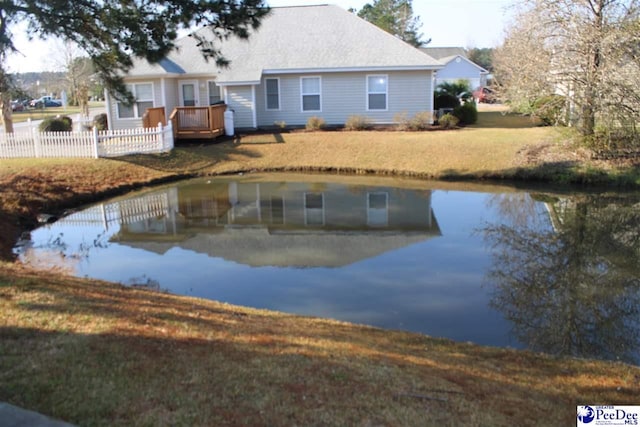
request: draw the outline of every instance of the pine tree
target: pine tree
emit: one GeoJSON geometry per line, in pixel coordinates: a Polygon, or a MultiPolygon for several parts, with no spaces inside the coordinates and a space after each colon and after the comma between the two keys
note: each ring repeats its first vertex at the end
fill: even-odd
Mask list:
{"type": "Polygon", "coordinates": [[[428,44],[431,40],[422,41],[423,34],[418,32],[422,25],[419,17],[413,17],[412,0],[374,0],[372,4],[368,3],[358,12],[358,16],[414,46],[419,47],[428,44]]]}
{"type": "MultiPolygon", "coordinates": [[[[17,22],[26,22],[28,26],[28,35],[32,37],[44,37],[55,36],[76,44],[90,56],[106,87],[121,99],[131,99],[124,86],[122,76],[132,67],[134,58],[144,58],[151,62],[159,61],[175,48],[175,42],[179,30],[198,26],[211,28],[208,37],[198,33],[198,41],[203,55],[219,64],[227,63],[214,43],[231,35],[247,38],[251,29],[259,26],[261,20],[269,11],[262,0],[202,0],[196,1],[172,0],[3,0],[0,5],[0,104],[11,103],[7,93],[12,84],[4,67],[7,55],[16,51],[12,31],[17,22]]],[[[6,131],[11,128],[10,109],[1,104],[6,131]]]]}

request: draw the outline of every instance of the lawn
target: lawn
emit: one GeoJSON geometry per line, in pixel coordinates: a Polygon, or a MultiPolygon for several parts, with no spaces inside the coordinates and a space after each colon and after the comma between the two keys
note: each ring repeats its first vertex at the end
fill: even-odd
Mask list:
{"type": "MultiPolygon", "coordinates": [[[[19,123],[28,121],[29,119],[34,120],[42,120],[46,118],[53,117],[60,115],[67,115],[72,117],[80,113],[80,108],[76,106],[69,106],[65,107],[52,107],[36,109],[32,109],[30,108],[20,112],[12,112],[13,123],[19,123]]],[[[90,107],[99,107],[105,104],[94,102],[90,103],[90,107]]]]}
{"type": "Polygon", "coordinates": [[[12,262],[11,248],[20,232],[35,226],[38,212],[55,213],[137,187],[192,176],[255,170],[285,170],[399,174],[419,177],[478,178],[555,178],[559,176],[578,181],[597,175],[603,180],[613,173],[638,177],[638,166],[594,163],[549,128],[536,127],[522,118],[499,113],[486,116],[479,125],[455,131],[412,133],[385,131],[355,132],[332,131],[247,134],[218,144],[197,143],[180,146],[170,154],[135,156],[111,160],[9,160],[0,162],[0,391],[0,400],[82,425],[387,425],[536,425],[540,422],[572,426],[578,404],[636,404],[640,391],[640,368],[631,365],[547,356],[524,351],[484,347],[414,334],[252,309],[126,287],[99,281],[68,277],[59,272],[35,272],[12,262]]]}
{"type": "Polygon", "coordinates": [[[545,356],[528,352],[475,346],[416,334],[390,331],[331,321],[237,307],[208,301],[122,287],[108,283],[26,271],[16,266],[6,266],[0,273],[0,399],[82,425],[434,425],[538,425],[538,419],[530,414],[542,414],[554,425],[570,425],[575,422],[576,405],[598,403],[637,404],[640,369],[629,365],[545,356]]]}

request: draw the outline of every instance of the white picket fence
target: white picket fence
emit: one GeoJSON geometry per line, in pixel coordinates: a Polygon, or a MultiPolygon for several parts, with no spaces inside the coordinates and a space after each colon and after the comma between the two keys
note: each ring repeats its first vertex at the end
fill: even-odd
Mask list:
{"type": "Polygon", "coordinates": [[[39,132],[34,129],[29,132],[8,134],[0,133],[0,158],[30,158],[65,157],[86,157],[90,158],[107,157],[116,157],[132,154],[168,152],[172,150],[174,146],[173,129],[170,121],[166,126],[159,125],[155,128],[146,128],[115,130],[99,131],[95,128],[90,131],[68,132],[39,132]]]}

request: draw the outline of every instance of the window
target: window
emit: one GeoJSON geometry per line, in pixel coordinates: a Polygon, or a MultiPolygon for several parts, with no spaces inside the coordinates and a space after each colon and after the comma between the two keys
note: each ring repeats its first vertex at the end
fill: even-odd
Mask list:
{"type": "Polygon", "coordinates": [[[304,193],[304,201],[305,225],[324,225],[324,198],[323,193],[304,193]]]}
{"type": "Polygon", "coordinates": [[[217,85],[216,85],[214,81],[208,81],[208,89],[209,105],[213,105],[217,103],[219,103],[223,100],[222,97],[221,87],[217,85]]]}
{"type": "Polygon", "coordinates": [[[283,225],[285,222],[284,214],[285,216],[285,202],[282,196],[273,195],[269,197],[261,197],[260,206],[261,211],[263,220],[270,224],[277,225],[283,225]]]}
{"type": "Polygon", "coordinates": [[[383,227],[388,225],[388,193],[384,192],[367,193],[367,225],[374,227],[383,227]]]}
{"type": "Polygon", "coordinates": [[[269,78],[265,80],[266,100],[266,110],[280,110],[279,90],[279,79],[275,78],[269,78]]]}
{"type": "Polygon", "coordinates": [[[368,96],[367,105],[367,110],[387,110],[388,77],[385,75],[371,75],[367,77],[367,92],[368,96]]]}
{"type": "Polygon", "coordinates": [[[117,102],[118,118],[122,119],[133,118],[141,118],[148,107],[151,108],[154,106],[153,97],[153,87],[152,83],[139,83],[127,85],[127,89],[131,92],[135,99],[135,102],[131,105],[126,105],[121,102],[117,102]]]}
{"type": "Polygon", "coordinates": [[[321,81],[320,77],[302,77],[301,82],[302,111],[317,112],[321,111],[321,81]]]}

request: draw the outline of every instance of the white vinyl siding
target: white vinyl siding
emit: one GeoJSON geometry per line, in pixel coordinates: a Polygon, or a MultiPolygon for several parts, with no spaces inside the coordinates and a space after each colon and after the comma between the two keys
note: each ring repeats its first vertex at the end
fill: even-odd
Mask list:
{"type": "Polygon", "coordinates": [[[215,81],[211,80],[207,80],[208,96],[208,105],[213,105],[222,101],[223,100],[221,87],[215,84],[215,81]]]}
{"type": "Polygon", "coordinates": [[[234,110],[234,128],[252,128],[255,126],[253,120],[253,101],[252,86],[229,86],[227,89],[227,103],[230,109],[234,110]]]}
{"type": "Polygon", "coordinates": [[[266,110],[280,110],[280,82],[279,78],[266,78],[265,81],[265,88],[266,110]]]}
{"type": "Polygon", "coordinates": [[[117,102],[117,119],[134,119],[142,117],[147,108],[151,108],[154,107],[154,92],[153,83],[149,82],[145,82],[143,83],[127,84],[126,86],[136,100],[132,105],[127,105],[122,102],[117,102]]]}
{"type": "Polygon", "coordinates": [[[176,79],[165,79],[165,95],[166,103],[165,107],[167,118],[168,118],[172,111],[177,106],[179,102],[178,97],[178,85],[176,79]]]}
{"type": "Polygon", "coordinates": [[[471,89],[474,90],[483,83],[483,75],[477,66],[462,58],[456,58],[447,63],[444,68],[438,71],[437,75],[436,86],[441,83],[446,82],[455,82],[458,80],[463,79],[468,81],[471,89]]]}
{"type": "Polygon", "coordinates": [[[367,75],[367,110],[380,110],[385,111],[387,110],[388,88],[388,75],[367,75]]]}
{"type": "Polygon", "coordinates": [[[317,75],[312,77],[301,77],[300,81],[301,93],[301,110],[304,112],[322,112],[322,99],[321,94],[322,88],[321,78],[317,75]]]}
{"type": "Polygon", "coordinates": [[[321,88],[322,112],[301,112],[301,91],[300,78],[306,76],[298,74],[279,74],[280,110],[267,110],[266,105],[266,91],[263,82],[256,90],[258,127],[274,126],[274,122],[284,121],[288,126],[304,126],[311,115],[321,117],[330,125],[343,125],[351,115],[367,116],[373,123],[388,124],[394,122],[394,117],[399,113],[405,113],[410,117],[419,112],[432,111],[432,71],[400,71],[384,73],[388,76],[387,93],[387,110],[367,110],[367,77],[370,73],[347,72],[341,73],[326,73],[321,75],[322,84],[321,88]]]}

